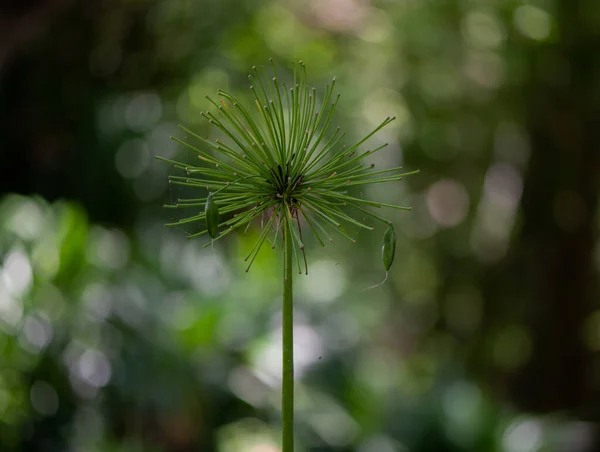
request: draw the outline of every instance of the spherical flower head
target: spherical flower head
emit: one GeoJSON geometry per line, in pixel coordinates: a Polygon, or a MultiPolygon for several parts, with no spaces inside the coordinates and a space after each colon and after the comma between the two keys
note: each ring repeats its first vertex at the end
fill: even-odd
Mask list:
{"type": "Polygon", "coordinates": [[[411,208],[377,202],[356,197],[349,192],[350,187],[396,181],[419,171],[403,173],[401,167],[375,171],[373,165],[365,162],[367,158],[387,147],[387,143],[373,149],[363,149],[366,141],[395,119],[387,117],[371,132],[351,146],[341,144],[345,134],[331,126],[340,95],[334,95],[335,77],[326,89],[320,102],[315,88],[306,86],[306,67],[301,61],[295,69],[292,85],[288,86],[278,78],[276,67],[272,63],[272,77],[263,69],[254,67],[250,79],[254,103],[250,108],[245,107],[233,96],[219,89],[219,102],[206,97],[216,107],[217,113],[201,112],[202,116],[219,129],[227,138],[227,142],[206,139],[183,127],[186,133],[199,141],[200,148],[176,138],[172,138],[196,152],[203,165],[194,166],[158,157],[187,173],[183,176],[170,176],[169,183],[208,190],[207,197],[179,200],[169,208],[203,208],[197,214],[166,225],[173,226],[202,221],[207,227],[187,237],[192,238],[209,233],[215,242],[239,228],[247,227],[258,217],[263,218],[261,234],[247,258],[247,272],[267,238],[272,235],[272,248],[276,247],[278,237],[284,234],[292,239],[294,255],[300,269],[302,256],[306,273],[308,269],[303,241],[302,223],[310,229],[321,245],[333,240],[329,234],[332,230],[355,243],[350,229],[358,228],[373,230],[372,226],[354,218],[345,212],[351,208],[387,225],[392,223],[371,211],[371,207],[407,210],[411,208]],[[214,214],[207,217],[205,207],[208,200],[218,206],[218,221],[214,214]]]}

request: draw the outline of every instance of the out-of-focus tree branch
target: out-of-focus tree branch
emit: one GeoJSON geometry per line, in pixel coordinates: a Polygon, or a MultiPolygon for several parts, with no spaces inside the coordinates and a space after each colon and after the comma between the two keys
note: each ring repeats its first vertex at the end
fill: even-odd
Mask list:
{"type": "Polygon", "coordinates": [[[598,238],[595,225],[600,187],[600,155],[597,150],[599,136],[597,122],[600,115],[595,74],[597,68],[592,57],[600,42],[600,33],[585,26],[583,17],[573,1],[562,1],[557,16],[561,38],[559,42],[532,50],[531,57],[533,78],[527,88],[532,156],[523,194],[523,228],[514,250],[526,275],[526,289],[531,305],[527,317],[533,331],[533,358],[517,378],[516,397],[522,408],[542,412],[564,410],[587,411],[593,389],[591,385],[591,353],[581,337],[585,320],[596,306],[599,294],[598,282],[594,274],[594,246],[598,238]],[[546,61],[559,62],[563,75],[545,79],[539,75],[547,72],[546,61]]]}

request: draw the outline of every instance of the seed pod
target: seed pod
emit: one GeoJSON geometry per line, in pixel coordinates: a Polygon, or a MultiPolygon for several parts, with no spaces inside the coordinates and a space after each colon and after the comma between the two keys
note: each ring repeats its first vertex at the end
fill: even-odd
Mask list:
{"type": "Polygon", "coordinates": [[[205,210],[206,224],[209,236],[214,239],[218,235],[219,216],[219,212],[218,207],[211,197],[213,196],[210,192],[206,201],[205,210]]]}
{"type": "Polygon", "coordinates": [[[396,242],[396,236],[393,225],[390,224],[387,230],[385,231],[382,244],[382,260],[386,270],[386,272],[389,270],[393,262],[395,254],[396,242]]]}

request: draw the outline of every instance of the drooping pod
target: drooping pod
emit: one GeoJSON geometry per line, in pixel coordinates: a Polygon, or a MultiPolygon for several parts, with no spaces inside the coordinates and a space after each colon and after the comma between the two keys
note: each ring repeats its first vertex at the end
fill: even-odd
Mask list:
{"type": "Polygon", "coordinates": [[[395,231],[393,226],[390,222],[388,227],[384,234],[382,244],[382,261],[384,265],[386,272],[384,280],[380,283],[370,287],[366,290],[378,287],[386,282],[388,277],[388,272],[392,265],[394,260],[395,255],[396,243],[396,236],[395,231]]]}
{"type": "Polygon", "coordinates": [[[385,231],[382,244],[382,260],[387,273],[390,269],[395,257],[396,241],[396,236],[394,228],[391,223],[386,231],[385,231]]]}
{"type": "Polygon", "coordinates": [[[206,202],[205,207],[205,211],[206,225],[209,236],[214,239],[218,235],[219,215],[219,210],[217,204],[214,202],[212,193],[209,193],[206,202]]]}

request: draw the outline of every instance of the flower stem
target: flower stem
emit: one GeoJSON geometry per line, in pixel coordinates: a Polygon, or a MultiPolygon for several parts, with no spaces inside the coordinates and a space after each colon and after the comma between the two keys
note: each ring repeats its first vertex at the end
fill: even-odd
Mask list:
{"type": "Polygon", "coordinates": [[[290,228],[293,226],[288,223],[282,228],[284,247],[284,269],[283,292],[283,313],[282,326],[283,332],[282,391],[282,452],[294,452],[294,372],[293,349],[293,305],[292,282],[292,249],[293,243],[290,228]]]}

